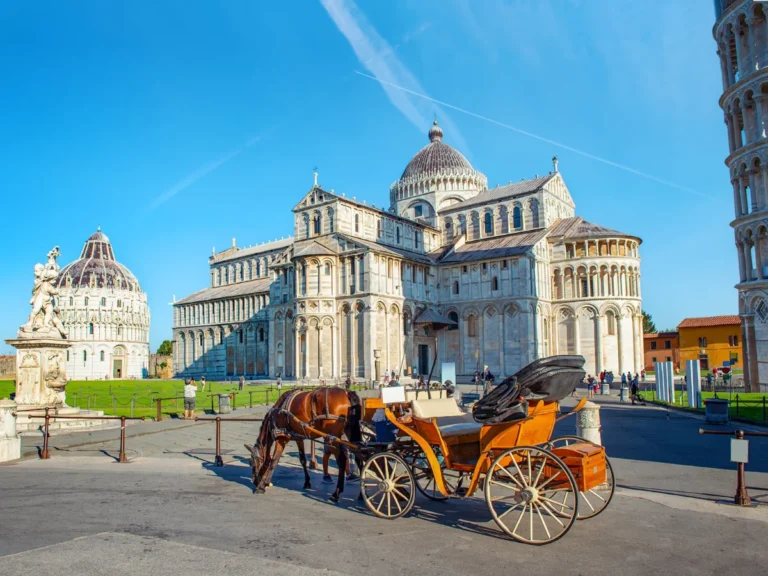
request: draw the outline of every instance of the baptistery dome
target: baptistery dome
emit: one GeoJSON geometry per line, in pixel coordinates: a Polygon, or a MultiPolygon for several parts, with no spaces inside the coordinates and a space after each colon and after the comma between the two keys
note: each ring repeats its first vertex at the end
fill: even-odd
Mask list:
{"type": "Polygon", "coordinates": [[[115,260],[113,248],[107,236],[99,229],[86,240],[79,259],[69,264],[61,270],[56,283],[60,286],[76,289],[81,288],[110,288],[135,292],[142,292],[137,280],[130,270],[115,260]]]}
{"type": "Polygon", "coordinates": [[[150,314],[146,295],[141,289],[138,281],[128,268],[116,261],[113,248],[107,236],[99,229],[86,240],[79,258],[62,268],[57,279],[58,289],[57,303],[72,346],[67,352],[67,375],[76,380],[139,378],[146,376],[148,367],[150,314]]]}

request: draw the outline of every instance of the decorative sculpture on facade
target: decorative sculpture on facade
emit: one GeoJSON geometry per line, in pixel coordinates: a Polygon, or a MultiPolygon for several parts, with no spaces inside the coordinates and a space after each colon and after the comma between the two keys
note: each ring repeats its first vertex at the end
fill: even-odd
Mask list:
{"type": "Polygon", "coordinates": [[[32,309],[27,323],[19,329],[19,337],[48,337],[67,338],[67,334],[62,323],[55,298],[58,293],[54,286],[54,282],[58,276],[60,268],[55,259],[61,254],[57,245],[47,255],[48,259],[45,265],[37,263],[34,268],[35,281],[30,302],[32,309]]]}

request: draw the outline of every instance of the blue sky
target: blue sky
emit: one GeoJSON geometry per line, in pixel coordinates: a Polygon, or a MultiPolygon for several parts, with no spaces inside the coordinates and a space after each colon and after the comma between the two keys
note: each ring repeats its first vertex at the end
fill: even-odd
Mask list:
{"type": "Polygon", "coordinates": [[[11,338],[26,317],[33,267],[55,243],[61,246],[62,264],[77,258],[85,239],[100,225],[112,240],[117,258],[134,272],[148,296],[152,314],[151,349],[171,335],[171,301],[207,286],[207,257],[233,240],[243,247],[291,234],[291,207],[311,187],[313,166],[319,166],[320,184],[381,206],[388,202],[388,187],[427,140],[426,133],[435,114],[445,130],[445,141],[459,148],[493,185],[549,172],[553,154],[577,204],[577,212],[589,221],[641,236],[643,303],[660,328],[675,327],[684,317],[737,313],[737,264],[732,233],[732,192],[723,160],[727,154],[726,131],[717,101],[723,87],[711,29],[715,21],[711,2],[614,0],[357,1],[328,0],[267,3],[240,1],[35,2],[7,0],[0,5],[0,184],[3,200],[3,281],[0,285],[0,335],[11,338]],[[450,108],[363,76],[359,72],[456,107],[450,108]]]}

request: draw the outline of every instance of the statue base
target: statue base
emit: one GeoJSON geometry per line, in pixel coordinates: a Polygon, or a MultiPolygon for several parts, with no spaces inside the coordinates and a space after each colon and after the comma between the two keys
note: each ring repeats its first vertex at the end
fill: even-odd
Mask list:
{"type": "Polygon", "coordinates": [[[17,349],[15,402],[21,407],[66,407],[65,400],[65,389],[67,381],[66,372],[66,351],[72,344],[66,339],[35,335],[35,336],[7,339],[6,343],[17,349]]]}
{"type": "MultiPolygon", "coordinates": [[[[61,433],[72,431],[113,428],[120,425],[120,420],[111,420],[89,419],[88,416],[104,416],[103,411],[83,410],[76,408],[63,406],[65,407],[55,407],[49,411],[49,433],[61,433]],[[56,415],[69,416],[78,416],[78,418],[65,418],[57,419],[56,415]]],[[[44,426],[45,409],[27,405],[17,405],[16,429],[20,435],[29,435],[30,433],[39,434],[44,426]]]]}

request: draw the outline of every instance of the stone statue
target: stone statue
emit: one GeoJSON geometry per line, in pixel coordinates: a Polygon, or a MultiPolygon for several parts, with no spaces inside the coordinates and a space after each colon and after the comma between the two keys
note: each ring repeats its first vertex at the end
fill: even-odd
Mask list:
{"type": "Polygon", "coordinates": [[[48,259],[45,265],[37,263],[34,268],[35,281],[30,302],[32,309],[27,323],[20,328],[19,337],[52,337],[67,338],[67,334],[61,321],[60,313],[55,301],[55,297],[58,293],[54,285],[60,269],[56,259],[60,254],[58,245],[47,254],[48,259]]]}

